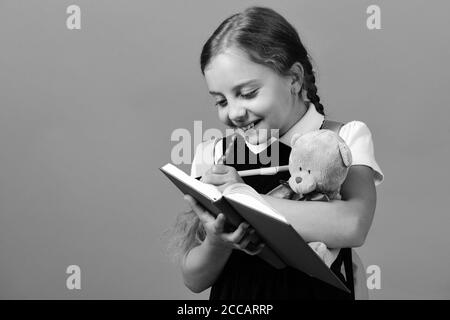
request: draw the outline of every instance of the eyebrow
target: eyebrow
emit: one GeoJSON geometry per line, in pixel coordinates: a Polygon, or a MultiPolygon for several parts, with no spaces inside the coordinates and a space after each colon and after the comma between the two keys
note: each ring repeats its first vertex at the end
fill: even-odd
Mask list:
{"type": "MultiPolygon", "coordinates": [[[[243,82],[233,87],[232,91],[236,92],[242,88],[243,87],[250,84],[257,83],[260,81],[256,79],[252,79],[243,82]]],[[[209,91],[210,94],[215,95],[223,95],[222,93],[213,91],[209,91]]]]}

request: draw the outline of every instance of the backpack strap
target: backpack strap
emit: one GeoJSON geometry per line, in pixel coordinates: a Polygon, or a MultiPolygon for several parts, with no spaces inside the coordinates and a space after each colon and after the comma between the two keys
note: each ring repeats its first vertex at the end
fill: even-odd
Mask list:
{"type": "MultiPolygon", "coordinates": [[[[344,263],[346,285],[350,289],[351,293],[353,299],[355,299],[353,272],[352,253],[351,248],[341,248],[340,252],[337,258],[333,267],[340,271],[340,266],[344,263]]],[[[339,132],[344,123],[336,121],[330,120],[325,119],[322,124],[321,129],[325,129],[330,130],[334,132],[339,135],[339,132]]]]}
{"type": "Polygon", "coordinates": [[[337,121],[329,120],[325,119],[322,124],[321,128],[319,129],[327,129],[332,131],[336,133],[337,134],[339,134],[339,132],[344,123],[339,122],[337,121]]]}
{"type": "Polygon", "coordinates": [[[351,293],[352,299],[355,300],[354,279],[353,263],[352,258],[352,248],[344,248],[340,250],[343,252],[343,257],[346,280],[346,284],[349,289],[350,289],[351,293]]]}

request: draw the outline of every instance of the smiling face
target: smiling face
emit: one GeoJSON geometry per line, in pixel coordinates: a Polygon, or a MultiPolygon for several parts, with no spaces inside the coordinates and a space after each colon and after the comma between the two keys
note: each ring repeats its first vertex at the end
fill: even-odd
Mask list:
{"type": "Polygon", "coordinates": [[[213,58],[205,70],[205,79],[210,92],[214,98],[220,120],[227,125],[233,128],[239,128],[238,132],[242,134],[249,143],[254,144],[262,143],[268,140],[271,134],[271,129],[278,129],[280,137],[294,124],[299,120],[302,111],[297,100],[290,92],[292,77],[282,76],[266,66],[252,62],[243,51],[230,48],[213,58]]]}

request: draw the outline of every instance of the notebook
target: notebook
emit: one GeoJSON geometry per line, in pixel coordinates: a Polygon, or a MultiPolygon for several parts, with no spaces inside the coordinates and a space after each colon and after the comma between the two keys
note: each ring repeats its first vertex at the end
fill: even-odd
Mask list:
{"type": "Polygon", "coordinates": [[[283,216],[273,208],[251,187],[243,183],[236,183],[229,186],[221,193],[214,185],[206,184],[190,176],[175,166],[169,163],[159,169],[180,189],[183,194],[189,194],[216,217],[220,213],[224,214],[229,224],[236,227],[243,221],[247,221],[256,231],[254,242],[258,242],[259,238],[265,243],[263,250],[257,255],[278,270],[287,266],[292,267],[347,292],[351,292],[346,286],[330,269],[283,216]]]}

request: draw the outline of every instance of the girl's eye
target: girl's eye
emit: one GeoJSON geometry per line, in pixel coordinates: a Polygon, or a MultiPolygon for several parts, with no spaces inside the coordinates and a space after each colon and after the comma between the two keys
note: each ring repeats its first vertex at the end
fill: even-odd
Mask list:
{"type": "Polygon", "coordinates": [[[254,95],[255,97],[258,91],[258,89],[257,89],[255,90],[254,90],[248,93],[242,94],[240,95],[244,98],[249,99],[254,97],[254,95]]]}
{"type": "Polygon", "coordinates": [[[215,104],[215,106],[221,106],[222,107],[226,105],[226,100],[220,100],[222,101],[217,101],[215,104]]]}

